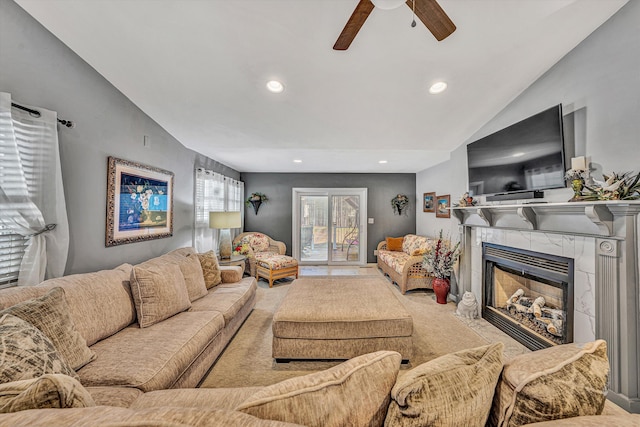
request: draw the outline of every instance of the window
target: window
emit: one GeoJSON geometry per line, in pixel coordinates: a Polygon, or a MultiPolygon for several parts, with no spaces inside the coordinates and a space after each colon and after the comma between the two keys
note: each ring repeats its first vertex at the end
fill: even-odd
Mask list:
{"type": "Polygon", "coordinates": [[[0,224],[0,288],[14,286],[17,282],[21,263],[28,241],[26,237],[13,233],[4,226],[0,224]]]}
{"type": "MultiPolygon", "coordinates": [[[[196,249],[200,252],[204,252],[217,249],[218,230],[209,229],[209,212],[214,211],[239,211],[244,214],[243,204],[244,190],[244,183],[215,172],[198,168],[195,173],[195,215],[194,240],[196,249]]],[[[231,230],[232,239],[239,230],[231,230]]]]}

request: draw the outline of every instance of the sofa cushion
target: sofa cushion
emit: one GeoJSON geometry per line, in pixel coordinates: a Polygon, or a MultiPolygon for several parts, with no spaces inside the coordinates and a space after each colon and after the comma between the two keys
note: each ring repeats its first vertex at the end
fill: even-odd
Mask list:
{"type": "Polygon", "coordinates": [[[49,338],[33,325],[15,316],[5,313],[0,319],[0,362],[0,383],[4,383],[34,378],[38,377],[44,374],[64,374],[77,378],[76,373],[58,353],[55,347],[49,338]]]}
{"type": "Polygon", "coordinates": [[[104,406],[97,406],[88,408],[46,409],[27,410],[9,414],[0,414],[0,425],[37,427],[70,426],[153,427],[183,427],[187,426],[202,427],[291,427],[295,424],[264,420],[240,412],[215,409],[166,407],[132,410],[134,409],[104,406]]]}
{"type": "Polygon", "coordinates": [[[396,379],[400,366],[401,356],[398,352],[381,351],[356,357],[327,370],[294,378],[263,388],[238,406],[237,410],[265,419],[292,422],[311,427],[316,426],[381,426],[389,401],[389,393],[396,379]]]}
{"type": "Polygon", "coordinates": [[[599,415],[604,408],[609,368],[605,341],[598,340],[584,344],[565,344],[517,356],[506,363],[496,390],[491,416],[493,425],[502,426],[515,426],[537,422],[587,415],[599,415]]]}
{"type": "Polygon", "coordinates": [[[391,251],[402,251],[403,249],[403,242],[404,238],[402,237],[387,237],[386,240],[386,250],[391,251]]]}
{"type": "Polygon", "coordinates": [[[489,415],[495,387],[503,365],[502,361],[503,343],[497,343],[490,345],[461,351],[442,356],[418,366],[400,377],[391,391],[392,400],[389,406],[385,422],[385,426],[473,426],[484,427],[489,415]]]}
{"type": "Polygon", "coordinates": [[[188,309],[191,305],[182,273],[178,265],[174,264],[143,264],[133,267],[131,275],[131,287],[139,325],[143,328],[153,325],[178,313],[188,309]]]}
{"type": "Polygon", "coordinates": [[[32,324],[45,334],[52,342],[60,355],[69,364],[72,369],[77,370],[95,358],[95,354],[87,346],[85,339],[79,334],[71,317],[64,290],[60,286],[50,290],[47,294],[35,299],[22,302],[0,312],[0,317],[4,314],[12,314],[32,324]]]}
{"type": "Polygon", "coordinates": [[[129,387],[118,387],[98,386],[96,387],[86,387],[86,389],[90,394],[96,405],[101,406],[107,406],[130,407],[135,400],[145,394],[140,389],[129,387]]]}
{"type": "Polygon", "coordinates": [[[35,288],[49,289],[55,287],[62,287],[65,291],[65,298],[68,303],[71,315],[77,330],[85,339],[88,346],[115,333],[134,322],[136,318],[136,313],[131,294],[130,279],[132,266],[128,264],[123,264],[113,269],[95,272],[71,275],[48,280],[35,288]]]}
{"type": "Polygon", "coordinates": [[[200,262],[206,287],[208,290],[215,286],[222,282],[220,267],[218,262],[217,257],[214,251],[209,251],[202,254],[197,255],[200,262]]]}
{"type": "Polygon", "coordinates": [[[243,276],[244,268],[239,266],[220,266],[220,271],[222,283],[232,283],[239,282],[243,276]]]}
{"type": "Polygon", "coordinates": [[[430,241],[427,237],[409,234],[404,237],[402,249],[405,253],[411,256],[423,255],[426,251],[429,246],[430,241]]]}
{"type": "Polygon", "coordinates": [[[230,323],[241,309],[246,305],[249,300],[255,296],[257,289],[257,281],[253,278],[248,277],[236,283],[226,284],[220,285],[209,291],[208,295],[197,301],[193,302],[190,311],[214,311],[222,313],[225,321],[225,325],[230,323]]]}
{"type": "Polygon", "coordinates": [[[166,256],[158,257],[163,260],[168,259],[178,264],[183,275],[190,301],[194,301],[202,297],[207,294],[207,290],[200,261],[194,248],[190,247],[185,247],[169,252],[166,256]]]}
{"type": "Polygon", "coordinates": [[[236,388],[197,388],[162,390],[154,391],[142,394],[131,404],[130,409],[137,409],[170,406],[201,408],[214,408],[219,409],[232,410],[249,398],[251,396],[262,389],[262,387],[238,387],[236,388]]]}
{"type": "Polygon", "coordinates": [[[73,408],[95,406],[93,399],[88,392],[75,378],[60,374],[45,374],[37,378],[11,382],[0,385],[0,413],[14,412],[31,409],[48,408],[73,408]]]}
{"type": "Polygon", "coordinates": [[[134,387],[146,391],[171,388],[178,379],[224,328],[224,318],[220,312],[184,312],[146,328],[140,328],[134,325],[126,328],[112,336],[95,344],[92,348],[97,354],[98,358],[78,371],[81,382],[86,386],[119,386],[134,387]]]}
{"type": "Polygon", "coordinates": [[[387,265],[400,274],[402,274],[405,265],[409,258],[409,256],[404,252],[389,251],[385,250],[379,250],[378,253],[378,259],[383,262],[387,265]]]}

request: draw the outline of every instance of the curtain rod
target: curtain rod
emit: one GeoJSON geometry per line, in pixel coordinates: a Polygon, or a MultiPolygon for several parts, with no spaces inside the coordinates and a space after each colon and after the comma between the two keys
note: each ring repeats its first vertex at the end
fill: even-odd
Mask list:
{"type": "MultiPolygon", "coordinates": [[[[33,116],[35,117],[39,117],[42,115],[39,111],[22,106],[12,102],[11,105],[16,108],[27,112],[33,116]]],[[[69,128],[71,128],[75,127],[75,125],[72,121],[68,120],[60,119],[58,117],[57,121],[63,125],[69,128]]]]}

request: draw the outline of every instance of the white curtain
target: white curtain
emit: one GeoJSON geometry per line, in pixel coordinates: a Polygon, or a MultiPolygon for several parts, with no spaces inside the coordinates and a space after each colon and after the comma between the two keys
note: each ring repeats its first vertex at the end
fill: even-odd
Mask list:
{"type": "Polygon", "coordinates": [[[18,281],[18,286],[36,285],[46,278],[63,276],[68,253],[69,233],[62,179],[57,130],[57,113],[37,107],[27,107],[39,111],[40,117],[34,117],[31,113],[12,107],[11,94],[0,92],[0,158],[2,162],[0,169],[0,224],[15,233],[30,238],[21,263],[18,281]]]}
{"type": "MultiPolygon", "coordinates": [[[[195,171],[195,213],[194,236],[195,247],[198,252],[217,251],[219,230],[209,228],[209,211],[240,211],[244,214],[242,207],[244,192],[244,183],[227,177],[221,174],[198,167],[195,171]]],[[[231,229],[232,239],[243,229],[231,229]]],[[[241,223],[244,224],[244,216],[241,223]]]]}

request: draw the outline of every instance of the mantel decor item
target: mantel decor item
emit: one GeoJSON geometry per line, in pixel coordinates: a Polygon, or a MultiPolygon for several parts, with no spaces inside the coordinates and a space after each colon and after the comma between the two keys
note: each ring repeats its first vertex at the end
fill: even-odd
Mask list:
{"type": "Polygon", "coordinates": [[[245,202],[246,205],[252,205],[254,209],[255,214],[257,215],[260,207],[262,203],[268,201],[268,197],[264,194],[260,192],[254,192],[249,196],[245,202]]]}
{"type": "Polygon", "coordinates": [[[397,215],[401,215],[404,210],[406,215],[406,209],[404,208],[407,208],[409,204],[409,197],[403,194],[397,194],[391,201],[391,205],[395,213],[399,214],[397,215]]]}
{"type": "Polygon", "coordinates": [[[450,218],[450,209],[449,211],[450,203],[450,195],[438,195],[436,198],[436,218],[450,218]]]}
{"type": "Polygon", "coordinates": [[[435,204],[436,194],[435,192],[432,192],[428,193],[424,193],[423,196],[423,212],[435,212],[435,204]]]}
{"type": "Polygon", "coordinates": [[[159,168],[108,156],[106,236],[105,243],[107,247],[148,240],[169,237],[173,235],[173,199],[174,173],[159,168]]]}
{"type": "Polygon", "coordinates": [[[582,200],[589,201],[606,200],[635,200],[640,199],[640,173],[633,175],[629,172],[623,173],[618,173],[614,172],[609,175],[602,174],[605,181],[598,181],[594,179],[594,185],[586,186],[585,184],[582,194],[582,200]]]}
{"type": "Polygon", "coordinates": [[[472,198],[474,197],[470,196],[469,192],[465,192],[461,197],[458,203],[455,207],[471,207],[476,205],[477,201],[472,198]]]}
{"type": "Polygon", "coordinates": [[[577,202],[583,200],[582,193],[583,188],[585,183],[586,173],[585,169],[574,169],[572,168],[567,171],[565,175],[565,180],[570,181],[572,190],[574,191],[574,195],[568,202],[577,202]]]}
{"type": "Polygon", "coordinates": [[[241,228],[241,215],[240,211],[224,212],[214,211],[209,213],[209,228],[220,230],[219,241],[219,254],[221,259],[230,259],[232,254],[232,248],[230,232],[231,228],[241,228]]]}
{"type": "Polygon", "coordinates": [[[459,247],[459,242],[452,247],[449,239],[443,239],[443,230],[440,230],[439,237],[435,245],[427,250],[423,258],[423,266],[434,278],[432,284],[436,298],[436,302],[440,304],[446,304],[448,295],[450,288],[450,277],[453,271],[453,267],[460,254],[459,247]]]}

